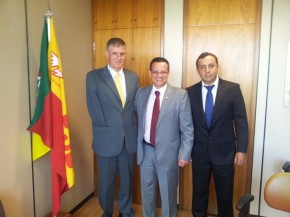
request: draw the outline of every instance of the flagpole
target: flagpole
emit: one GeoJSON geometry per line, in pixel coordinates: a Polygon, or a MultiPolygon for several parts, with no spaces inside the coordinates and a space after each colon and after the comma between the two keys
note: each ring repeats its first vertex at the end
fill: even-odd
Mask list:
{"type": "Polygon", "coordinates": [[[48,3],[48,9],[46,14],[45,14],[47,17],[47,13],[51,13],[50,16],[52,15],[51,10],[50,4],[50,0],[48,0],[47,5],[48,3]]]}
{"type": "Polygon", "coordinates": [[[49,20],[51,17],[53,13],[51,12],[50,5],[50,1],[48,0],[47,4],[48,2],[48,8],[45,14],[46,22],[47,20],[48,30],[48,36],[50,36],[50,24],[49,20]]]}
{"type": "Polygon", "coordinates": [[[53,13],[48,9],[46,13],[45,14],[46,21],[47,23],[48,37],[48,43],[50,40],[50,19],[53,13]]]}
{"type": "MultiPolygon", "coordinates": [[[[27,0],[25,0],[24,4],[25,8],[25,19],[26,35],[26,39],[27,53],[26,58],[27,62],[28,86],[29,110],[29,118],[31,121],[32,117],[31,99],[30,82],[30,69],[29,64],[30,60],[29,55],[29,48],[28,31],[28,19],[27,0]]],[[[30,139],[31,157],[31,163],[32,187],[32,191],[33,209],[33,216],[36,217],[36,213],[35,192],[35,186],[34,171],[34,167],[32,153],[32,133],[30,133],[30,139]]]]}
{"type": "Polygon", "coordinates": [[[45,17],[48,18],[50,18],[51,17],[53,13],[49,10],[47,10],[46,14],[45,12],[45,17]]]}

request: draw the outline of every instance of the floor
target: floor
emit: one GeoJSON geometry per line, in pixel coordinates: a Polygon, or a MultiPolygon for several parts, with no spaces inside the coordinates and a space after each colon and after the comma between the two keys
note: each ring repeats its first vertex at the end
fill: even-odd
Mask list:
{"type": "MultiPolygon", "coordinates": [[[[96,197],[93,197],[87,201],[84,205],[75,212],[72,216],[70,214],[70,217],[101,217],[102,213],[102,209],[101,209],[97,199],[96,197]]],[[[133,204],[133,208],[135,211],[135,217],[143,217],[142,212],[142,206],[140,205],[133,204]]],[[[178,214],[179,217],[192,217],[191,211],[179,211],[178,214]]],[[[115,202],[115,206],[114,210],[117,210],[113,213],[113,217],[118,217],[119,212],[118,214],[117,204],[115,202]]],[[[160,217],[161,217],[161,209],[157,209],[157,216],[160,217]]]]}

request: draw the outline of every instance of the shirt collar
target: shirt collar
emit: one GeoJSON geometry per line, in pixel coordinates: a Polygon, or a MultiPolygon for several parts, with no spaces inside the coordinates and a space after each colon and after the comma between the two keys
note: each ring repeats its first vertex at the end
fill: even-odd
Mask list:
{"type": "MultiPolygon", "coordinates": [[[[111,74],[114,79],[115,77],[117,72],[113,69],[111,68],[109,64],[107,65],[109,72],[110,70],[110,74],[111,74]]],[[[124,76],[123,67],[119,72],[121,77],[123,77],[124,76]]]]}
{"type": "Polygon", "coordinates": [[[161,95],[164,95],[165,91],[167,87],[167,82],[164,86],[158,89],[153,85],[152,88],[152,93],[155,93],[155,91],[159,91],[161,95]]]}
{"type": "Polygon", "coordinates": [[[211,84],[210,85],[206,84],[202,81],[202,87],[207,86],[215,85],[214,86],[214,88],[217,88],[218,86],[219,81],[219,77],[217,76],[216,80],[211,84]]]}

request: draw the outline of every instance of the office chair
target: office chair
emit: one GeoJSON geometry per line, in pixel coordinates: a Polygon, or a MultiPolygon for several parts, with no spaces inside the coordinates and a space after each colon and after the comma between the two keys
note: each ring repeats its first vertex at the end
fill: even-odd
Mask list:
{"type": "MultiPolygon", "coordinates": [[[[282,168],[285,172],[277,173],[270,177],[266,183],[264,190],[264,198],[266,202],[270,207],[283,211],[290,212],[290,161],[286,161],[288,162],[285,162],[282,168]]],[[[250,204],[254,199],[254,196],[250,194],[244,194],[237,203],[236,208],[239,212],[239,217],[247,217],[252,216],[249,214],[250,204]]]]}
{"type": "Polygon", "coordinates": [[[254,200],[254,196],[250,194],[246,193],[248,194],[244,194],[239,200],[236,206],[236,209],[239,210],[239,217],[249,217],[250,203],[254,200]]]}
{"type": "Polygon", "coordinates": [[[6,217],[6,216],[3,205],[1,199],[0,201],[0,217],[6,217]]]}
{"type": "Polygon", "coordinates": [[[264,198],[266,202],[270,207],[283,211],[290,212],[290,161],[287,161],[283,166],[283,168],[284,172],[279,173],[275,174],[268,179],[265,186],[264,193],[264,198]]]}

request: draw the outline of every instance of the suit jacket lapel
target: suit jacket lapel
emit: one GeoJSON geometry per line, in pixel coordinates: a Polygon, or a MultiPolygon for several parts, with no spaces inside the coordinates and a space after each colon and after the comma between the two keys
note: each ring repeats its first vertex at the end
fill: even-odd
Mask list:
{"type": "Polygon", "coordinates": [[[201,80],[198,84],[196,92],[196,97],[195,95],[197,102],[195,103],[197,103],[199,114],[200,112],[200,117],[202,117],[202,122],[205,128],[206,126],[207,128],[206,123],[206,119],[203,106],[202,95],[202,83],[201,80]]]}
{"type": "Polygon", "coordinates": [[[115,83],[110,73],[110,72],[107,67],[104,67],[103,71],[101,72],[102,76],[101,76],[104,81],[107,85],[112,91],[115,95],[119,97],[119,95],[117,89],[115,85],[115,83]]]}
{"type": "Polygon", "coordinates": [[[144,91],[144,92],[143,96],[142,96],[144,100],[143,99],[141,107],[143,111],[143,112],[140,113],[143,114],[142,121],[143,119],[143,128],[145,132],[145,130],[146,116],[148,103],[150,94],[152,89],[152,85],[151,87],[147,87],[144,91]]]}
{"type": "Polygon", "coordinates": [[[128,74],[126,69],[124,69],[124,73],[126,86],[126,94],[127,92],[126,101],[124,107],[125,110],[127,103],[132,96],[132,84],[130,75],[128,74]]]}
{"type": "Polygon", "coordinates": [[[108,70],[107,66],[105,67],[104,67],[102,72],[101,73],[102,75],[101,76],[102,78],[109,88],[114,94],[116,98],[117,103],[119,101],[122,108],[122,103],[117,89],[114,81],[111,75],[109,70],[108,70]]]}
{"type": "Polygon", "coordinates": [[[172,86],[171,87],[168,83],[167,86],[167,87],[164,94],[163,100],[161,106],[159,115],[157,124],[157,128],[159,127],[160,123],[162,120],[168,108],[171,101],[173,92],[174,92],[172,86]]]}
{"type": "Polygon", "coordinates": [[[222,103],[222,100],[224,96],[224,86],[225,88],[223,80],[220,78],[219,77],[219,82],[216,96],[214,108],[212,116],[212,122],[211,120],[212,124],[213,124],[215,120],[215,116],[216,116],[219,109],[222,103]]]}

